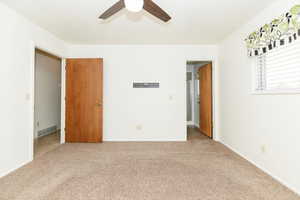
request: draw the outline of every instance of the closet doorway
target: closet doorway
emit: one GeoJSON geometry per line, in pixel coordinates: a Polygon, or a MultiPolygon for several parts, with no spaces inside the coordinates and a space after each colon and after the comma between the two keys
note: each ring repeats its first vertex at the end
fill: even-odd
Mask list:
{"type": "Polygon", "coordinates": [[[60,145],[61,129],[61,93],[62,77],[61,73],[62,59],[58,57],[39,49],[35,49],[35,55],[34,78],[34,112],[34,158],[38,157],[46,153],[55,149],[60,145]]]}

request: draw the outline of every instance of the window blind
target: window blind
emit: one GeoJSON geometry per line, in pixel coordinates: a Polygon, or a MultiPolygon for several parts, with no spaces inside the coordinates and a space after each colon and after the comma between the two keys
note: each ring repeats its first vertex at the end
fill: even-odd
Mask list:
{"type": "Polygon", "coordinates": [[[300,40],[291,44],[273,50],[263,55],[258,57],[257,62],[256,75],[256,90],[265,91],[290,90],[300,90],[300,40]]]}

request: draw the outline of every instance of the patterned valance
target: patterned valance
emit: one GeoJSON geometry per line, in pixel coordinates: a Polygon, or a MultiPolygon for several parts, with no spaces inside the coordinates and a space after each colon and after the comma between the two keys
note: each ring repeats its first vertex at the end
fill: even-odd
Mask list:
{"type": "Polygon", "coordinates": [[[252,57],[262,55],[275,48],[291,43],[299,38],[300,38],[300,5],[296,5],[290,9],[290,11],[273,20],[270,24],[265,25],[258,30],[249,35],[246,40],[248,51],[249,56],[252,57]]]}

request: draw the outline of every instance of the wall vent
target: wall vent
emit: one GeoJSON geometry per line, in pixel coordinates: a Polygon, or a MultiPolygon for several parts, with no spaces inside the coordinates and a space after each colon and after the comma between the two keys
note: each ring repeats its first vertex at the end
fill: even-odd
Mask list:
{"type": "Polygon", "coordinates": [[[53,126],[39,131],[38,132],[38,137],[42,137],[48,135],[57,131],[57,126],[53,126]]]}

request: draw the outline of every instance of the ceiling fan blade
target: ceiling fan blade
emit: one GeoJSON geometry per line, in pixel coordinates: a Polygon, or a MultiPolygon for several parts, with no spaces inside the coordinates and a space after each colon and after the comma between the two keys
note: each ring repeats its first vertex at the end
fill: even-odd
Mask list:
{"type": "Polygon", "coordinates": [[[102,19],[106,19],[110,17],[116,13],[126,7],[125,6],[124,0],[120,0],[102,14],[99,18],[102,19]]]}
{"type": "Polygon", "coordinates": [[[168,22],[171,18],[167,13],[151,0],[144,0],[144,6],[143,8],[148,12],[158,18],[165,22],[168,22]]]}

